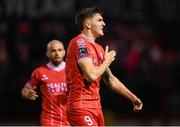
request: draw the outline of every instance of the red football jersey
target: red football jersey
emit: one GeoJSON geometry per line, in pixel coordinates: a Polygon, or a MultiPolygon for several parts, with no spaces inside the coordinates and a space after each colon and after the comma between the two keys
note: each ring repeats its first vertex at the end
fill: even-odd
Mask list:
{"type": "Polygon", "coordinates": [[[94,66],[98,66],[103,63],[104,55],[104,49],[98,44],[90,40],[89,38],[82,34],[79,34],[79,35],[72,39],[70,43],[67,51],[66,62],[66,78],[68,90],[67,103],[69,109],[73,109],[90,108],[101,108],[100,99],[99,89],[100,89],[100,77],[94,82],[91,83],[86,81],[80,68],[78,64],[80,62],[87,59],[92,59],[93,64],[94,66]]]}
{"type": "Polygon", "coordinates": [[[67,88],[65,74],[65,62],[61,65],[62,66],[56,67],[53,66],[49,63],[46,65],[39,67],[36,69],[34,71],[31,76],[31,79],[27,82],[27,86],[33,88],[34,88],[37,86],[39,87],[41,92],[42,98],[42,104],[41,121],[41,125],[53,125],[51,126],[69,125],[67,118],[66,112],[67,104],[66,106],[67,88]]]}

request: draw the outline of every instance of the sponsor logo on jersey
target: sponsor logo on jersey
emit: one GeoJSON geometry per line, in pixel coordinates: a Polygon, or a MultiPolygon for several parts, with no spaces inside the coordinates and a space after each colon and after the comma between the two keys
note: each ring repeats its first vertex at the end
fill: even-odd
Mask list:
{"type": "Polygon", "coordinates": [[[67,92],[67,87],[66,83],[49,83],[47,84],[48,92],[55,94],[61,94],[65,92],[67,92]]]}

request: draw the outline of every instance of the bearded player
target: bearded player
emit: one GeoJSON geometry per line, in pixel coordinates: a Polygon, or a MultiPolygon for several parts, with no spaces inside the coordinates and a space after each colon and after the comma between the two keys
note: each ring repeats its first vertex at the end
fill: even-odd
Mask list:
{"type": "Polygon", "coordinates": [[[66,84],[65,67],[65,63],[63,59],[65,55],[65,50],[62,42],[61,42],[57,40],[51,40],[47,45],[47,49],[46,53],[48,58],[49,58],[49,62],[45,65],[39,67],[35,69],[31,76],[31,78],[25,85],[22,90],[22,96],[27,99],[32,100],[36,100],[38,96],[35,90],[39,86],[40,90],[42,98],[42,108],[40,122],[41,126],[69,126],[69,123],[67,119],[66,110],[66,104],[67,88],[66,84]]]}

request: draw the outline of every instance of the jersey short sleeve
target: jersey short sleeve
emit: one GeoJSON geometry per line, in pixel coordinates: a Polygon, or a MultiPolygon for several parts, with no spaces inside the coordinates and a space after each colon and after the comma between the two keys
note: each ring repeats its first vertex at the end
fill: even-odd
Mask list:
{"type": "Polygon", "coordinates": [[[85,39],[81,38],[77,40],[74,42],[75,48],[74,46],[75,50],[74,48],[75,52],[75,55],[78,62],[78,63],[82,61],[87,59],[91,59],[91,56],[90,47],[86,41],[85,39]]]}
{"type": "Polygon", "coordinates": [[[40,75],[38,69],[36,69],[36,71],[35,69],[31,75],[31,76],[30,80],[27,82],[26,86],[33,89],[34,88],[39,84],[40,84],[41,78],[40,80],[40,75]]]}

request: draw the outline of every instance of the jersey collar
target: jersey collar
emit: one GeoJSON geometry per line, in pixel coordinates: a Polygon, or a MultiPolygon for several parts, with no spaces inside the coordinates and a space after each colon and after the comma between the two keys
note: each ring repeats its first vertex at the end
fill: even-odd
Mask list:
{"type": "Polygon", "coordinates": [[[47,67],[52,70],[58,72],[64,69],[65,67],[65,62],[62,62],[62,64],[58,66],[56,66],[52,65],[49,61],[49,63],[47,63],[47,67]]]}
{"type": "Polygon", "coordinates": [[[95,44],[95,42],[89,37],[82,33],[80,34],[85,38],[91,43],[95,44]]]}

